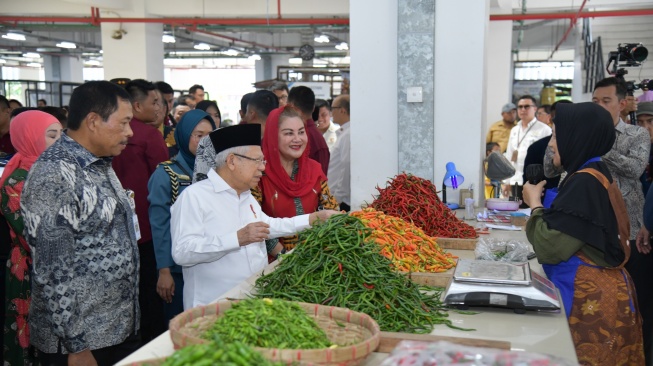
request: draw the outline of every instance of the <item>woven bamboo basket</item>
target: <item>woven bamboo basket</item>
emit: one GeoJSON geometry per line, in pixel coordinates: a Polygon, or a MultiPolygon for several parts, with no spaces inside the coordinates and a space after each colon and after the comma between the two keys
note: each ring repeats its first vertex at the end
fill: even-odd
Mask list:
{"type": "MultiPolygon", "coordinates": [[[[129,366],[159,366],[163,365],[166,359],[167,358],[157,358],[159,359],[154,359],[136,362],[129,364],[129,366]]],[[[290,366],[317,366],[316,364],[304,362],[294,363],[296,362],[288,362],[287,365],[290,366]]]]}
{"type": "MultiPolygon", "coordinates": [[[[254,347],[268,359],[275,361],[311,363],[317,365],[340,365],[344,366],[357,365],[376,349],[380,340],[380,329],[378,325],[370,316],[344,308],[332,307],[315,304],[297,302],[316,322],[325,332],[331,343],[337,344],[339,347],[331,349],[271,349],[254,347]]],[[[223,300],[216,303],[187,310],[174,318],[170,323],[170,332],[173,344],[178,349],[187,345],[208,342],[199,336],[210,328],[219,316],[232,307],[232,301],[223,300]]]]}

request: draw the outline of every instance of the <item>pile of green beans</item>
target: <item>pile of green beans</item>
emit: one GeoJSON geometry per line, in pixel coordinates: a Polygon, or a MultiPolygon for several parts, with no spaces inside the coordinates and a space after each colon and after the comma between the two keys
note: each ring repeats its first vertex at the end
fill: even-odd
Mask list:
{"type": "Polygon", "coordinates": [[[257,297],[285,299],[348,308],[355,311],[365,313],[375,319],[383,331],[418,333],[430,333],[436,324],[444,324],[457,329],[448,318],[447,310],[439,300],[442,289],[416,285],[406,277],[393,271],[390,260],[379,254],[380,248],[369,238],[372,230],[364,226],[360,219],[346,215],[334,215],[326,222],[315,226],[302,232],[297,246],[292,253],[284,256],[281,262],[272,273],[263,275],[256,280],[255,288],[257,297]]]}
{"type": "Polygon", "coordinates": [[[318,326],[314,319],[307,314],[298,304],[282,300],[264,299],[246,299],[233,304],[231,309],[227,310],[202,337],[206,339],[219,339],[225,342],[242,342],[251,346],[266,348],[295,349],[316,349],[327,348],[332,345],[323,329],[318,326]]]}
{"type": "Polygon", "coordinates": [[[179,350],[165,360],[162,366],[210,366],[214,365],[231,366],[247,366],[251,365],[270,366],[283,366],[287,364],[279,362],[273,362],[266,359],[258,352],[246,345],[240,342],[227,343],[219,342],[209,342],[211,343],[191,345],[179,350]]]}

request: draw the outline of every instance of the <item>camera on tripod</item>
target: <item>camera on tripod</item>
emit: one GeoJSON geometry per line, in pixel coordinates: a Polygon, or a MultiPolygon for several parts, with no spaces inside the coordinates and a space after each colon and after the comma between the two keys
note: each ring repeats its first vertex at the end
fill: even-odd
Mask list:
{"type": "MultiPolygon", "coordinates": [[[[629,43],[623,44],[619,43],[616,52],[609,52],[606,70],[610,75],[625,82],[628,96],[633,96],[635,90],[643,89],[648,90],[653,90],[653,81],[646,79],[637,84],[635,81],[625,81],[624,76],[629,72],[623,67],[639,67],[647,59],[648,51],[641,43],[629,43]]],[[[635,124],[635,112],[630,112],[631,123],[635,124]]]]}
{"type": "Polygon", "coordinates": [[[637,67],[641,65],[641,62],[645,61],[648,55],[648,50],[640,43],[628,43],[626,44],[618,44],[617,51],[615,52],[610,52],[607,66],[609,74],[615,74],[617,67],[637,67]],[[614,62],[614,71],[610,73],[609,69],[612,62],[614,62]]]}

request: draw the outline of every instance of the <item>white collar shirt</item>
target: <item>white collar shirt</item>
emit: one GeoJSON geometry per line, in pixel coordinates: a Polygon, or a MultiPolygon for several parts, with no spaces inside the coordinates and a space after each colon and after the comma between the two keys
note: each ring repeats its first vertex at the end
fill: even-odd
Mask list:
{"type": "Polygon", "coordinates": [[[264,241],[240,246],[236,232],[250,223],[261,221],[270,225],[270,238],[288,236],[309,227],[309,215],[303,215],[290,218],[269,218],[262,210],[250,191],[238,194],[212,169],[207,173],[208,178],[185,189],[171,208],[172,255],[175,262],[183,267],[184,286],[183,297],[185,309],[207,304],[216,300],[226,292],[262,269],[267,265],[267,253],[264,241]]]}
{"type": "Polygon", "coordinates": [[[523,180],[524,162],[528,148],[534,142],[542,138],[552,134],[552,129],[544,123],[535,118],[528,123],[528,125],[524,128],[521,120],[517,125],[511,129],[510,135],[505,155],[508,160],[511,160],[514,151],[517,151],[517,161],[512,163],[516,171],[514,176],[509,179],[509,184],[518,184],[523,185],[523,180]]]}
{"type": "Polygon", "coordinates": [[[336,143],[331,153],[328,172],[328,177],[329,187],[333,195],[339,203],[343,202],[350,206],[351,185],[350,142],[350,121],[341,126],[337,133],[338,135],[336,143]]]}
{"type": "Polygon", "coordinates": [[[323,134],[323,136],[330,152],[331,154],[333,151],[333,147],[335,146],[337,139],[337,131],[339,131],[340,127],[336,124],[334,122],[330,122],[330,124],[328,128],[323,134]]]}

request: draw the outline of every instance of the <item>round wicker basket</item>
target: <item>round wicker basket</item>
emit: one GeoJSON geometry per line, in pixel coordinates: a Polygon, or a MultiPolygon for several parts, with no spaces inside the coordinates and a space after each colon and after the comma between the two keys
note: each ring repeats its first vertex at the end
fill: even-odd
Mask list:
{"type": "MultiPolygon", "coordinates": [[[[254,347],[268,359],[276,361],[311,363],[318,365],[357,365],[376,349],[380,340],[380,329],[378,325],[370,316],[344,308],[332,307],[298,302],[308,315],[312,316],[320,327],[325,331],[331,343],[337,344],[338,348],[316,349],[271,349],[254,347]]],[[[210,328],[217,318],[232,306],[232,301],[223,300],[216,303],[187,310],[174,318],[170,323],[170,332],[173,344],[178,349],[187,345],[208,342],[199,336],[210,328]]]]}

